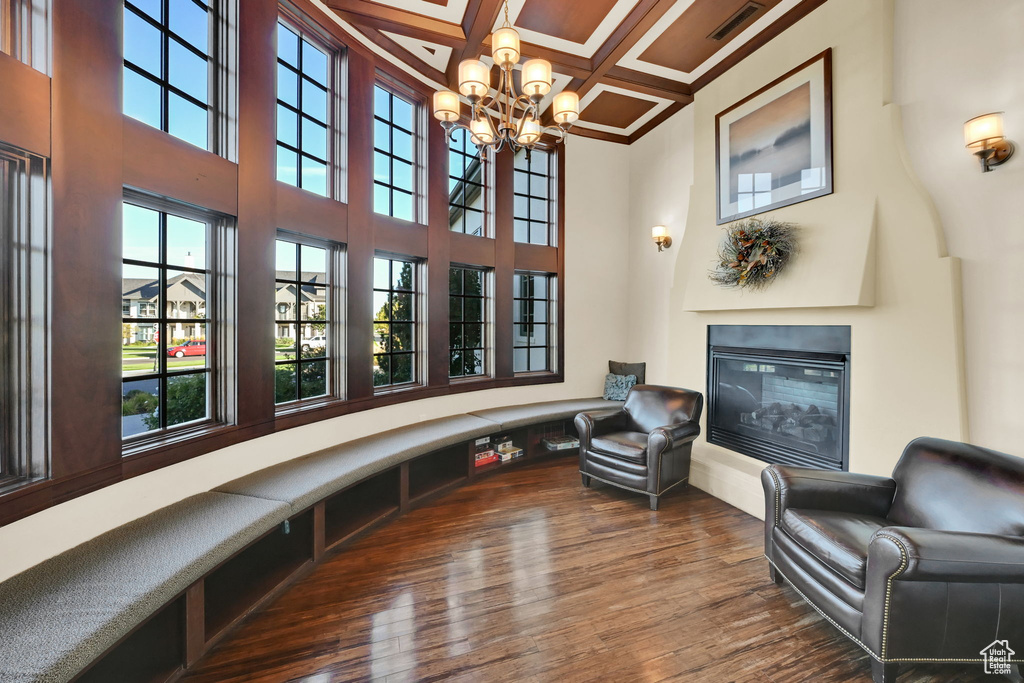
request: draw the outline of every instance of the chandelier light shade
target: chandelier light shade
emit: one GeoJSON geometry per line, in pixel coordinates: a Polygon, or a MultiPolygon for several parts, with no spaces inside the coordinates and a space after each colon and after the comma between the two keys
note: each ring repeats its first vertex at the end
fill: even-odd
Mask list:
{"type": "Polygon", "coordinates": [[[569,91],[563,91],[554,97],[552,107],[553,118],[559,125],[570,125],[579,119],[579,97],[575,92],[569,91]]]}
{"type": "Polygon", "coordinates": [[[579,118],[579,97],[575,92],[564,91],[553,97],[552,114],[555,125],[542,126],[540,104],[551,91],[553,81],[552,64],[545,59],[529,59],[522,65],[521,94],[516,92],[514,73],[522,54],[519,33],[510,25],[506,0],[504,25],[492,33],[491,42],[493,60],[500,70],[497,87],[492,92],[488,65],[476,58],[461,61],[458,70],[458,92],[470,102],[471,114],[468,125],[460,121],[461,106],[456,93],[445,90],[436,92],[433,97],[434,116],[452,139],[455,130],[463,130],[469,133],[481,156],[485,157],[488,150],[498,152],[507,147],[515,152],[521,149],[532,150],[546,133],[552,135],[557,143],[563,142],[573,123],[579,118]]]}
{"type": "Polygon", "coordinates": [[[433,96],[433,103],[434,117],[443,122],[453,122],[458,121],[460,114],[460,100],[456,93],[449,91],[436,91],[433,96]]]}
{"type": "Polygon", "coordinates": [[[495,31],[492,35],[492,55],[495,62],[503,69],[515,65],[520,60],[520,41],[518,32],[510,26],[505,26],[495,31]]]}
{"type": "Polygon", "coordinates": [[[552,67],[549,61],[541,59],[532,59],[525,62],[522,69],[522,88],[525,95],[529,97],[539,96],[543,97],[550,92],[552,84],[552,67]]]}
{"type": "Polygon", "coordinates": [[[459,66],[459,92],[472,100],[482,98],[487,94],[489,87],[489,70],[485,64],[478,60],[463,60],[459,66]]]}

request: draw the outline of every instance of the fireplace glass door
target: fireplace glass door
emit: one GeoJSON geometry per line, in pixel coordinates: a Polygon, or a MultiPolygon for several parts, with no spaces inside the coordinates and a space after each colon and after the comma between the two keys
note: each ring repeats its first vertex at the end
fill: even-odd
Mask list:
{"type": "Polygon", "coordinates": [[[840,470],[843,466],[845,399],[845,362],[839,359],[737,354],[717,352],[712,354],[711,410],[709,424],[710,440],[762,460],[840,470]]]}

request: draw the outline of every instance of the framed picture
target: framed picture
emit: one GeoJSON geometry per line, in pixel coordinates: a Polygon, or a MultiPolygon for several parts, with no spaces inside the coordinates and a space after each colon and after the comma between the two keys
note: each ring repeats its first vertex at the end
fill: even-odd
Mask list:
{"type": "Polygon", "coordinates": [[[831,48],[802,64],[716,116],[717,223],[721,224],[829,194],[833,191],[832,165],[831,48]]]}

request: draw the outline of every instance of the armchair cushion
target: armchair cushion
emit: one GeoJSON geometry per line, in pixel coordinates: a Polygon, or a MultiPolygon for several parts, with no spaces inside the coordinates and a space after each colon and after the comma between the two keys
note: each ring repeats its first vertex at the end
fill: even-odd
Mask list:
{"type": "Polygon", "coordinates": [[[624,431],[593,437],[591,443],[593,450],[637,463],[646,465],[647,459],[648,435],[640,432],[624,431]]]}
{"type": "Polygon", "coordinates": [[[802,509],[787,509],[782,515],[780,526],[788,535],[817,560],[860,590],[864,590],[869,545],[875,533],[887,524],[885,518],[826,510],[802,509]]]}

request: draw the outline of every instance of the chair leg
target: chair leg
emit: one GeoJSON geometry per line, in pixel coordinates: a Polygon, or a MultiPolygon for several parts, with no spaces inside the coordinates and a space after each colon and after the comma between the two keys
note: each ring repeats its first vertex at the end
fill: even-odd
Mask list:
{"type": "Polygon", "coordinates": [[[585,474],[581,474],[582,482],[583,486],[589,488],[591,484],[591,477],[585,474]]]}
{"type": "Polygon", "coordinates": [[[885,663],[880,662],[872,658],[871,663],[872,678],[874,683],[894,683],[898,677],[899,664],[891,662],[885,663]]]}
{"type": "Polygon", "coordinates": [[[651,511],[658,511],[659,498],[656,494],[649,494],[650,506],[651,511]]]}
{"type": "Polygon", "coordinates": [[[783,575],[776,568],[773,564],[769,563],[769,574],[771,579],[775,584],[780,585],[784,585],[785,581],[783,575]]]}

